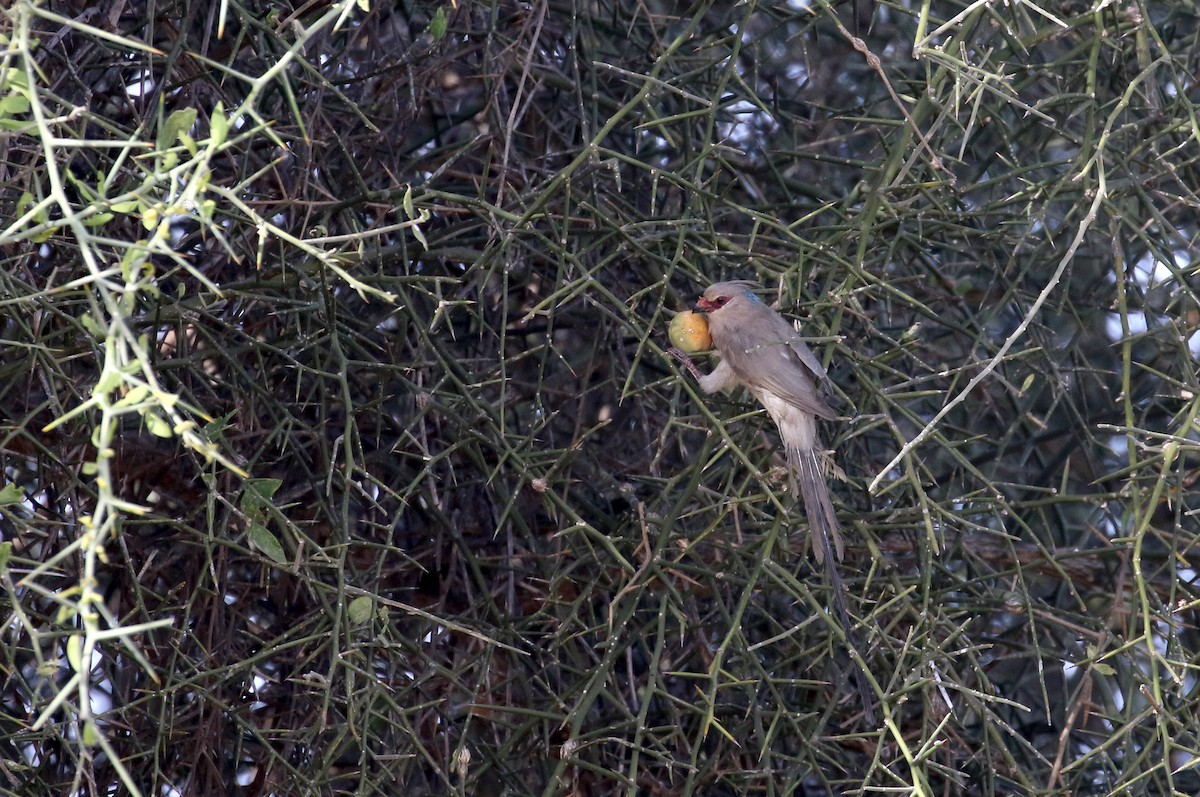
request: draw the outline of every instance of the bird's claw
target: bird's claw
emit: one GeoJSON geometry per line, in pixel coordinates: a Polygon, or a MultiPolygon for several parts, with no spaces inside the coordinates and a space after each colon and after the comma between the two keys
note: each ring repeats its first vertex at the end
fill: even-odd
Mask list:
{"type": "Polygon", "coordinates": [[[671,347],[665,351],[684,365],[697,380],[701,379],[701,374],[698,368],[688,355],[680,349],[676,347],[671,347]]]}

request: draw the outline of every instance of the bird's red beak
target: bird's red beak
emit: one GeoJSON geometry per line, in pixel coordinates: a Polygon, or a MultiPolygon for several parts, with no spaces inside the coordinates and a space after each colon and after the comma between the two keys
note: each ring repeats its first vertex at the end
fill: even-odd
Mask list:
{"type": "Polygon", "coordinates": [[[695,305],[695,310],[699,312],[706,313],[716,309],[717,305],[702,296],[698,298],[698,299],[695,305]]]}

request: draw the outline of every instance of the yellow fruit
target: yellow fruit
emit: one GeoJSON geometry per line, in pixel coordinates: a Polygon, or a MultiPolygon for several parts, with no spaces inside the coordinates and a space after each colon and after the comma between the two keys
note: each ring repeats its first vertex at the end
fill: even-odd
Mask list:
{"type": "Polygon", "coordinates": [[[693,354],[710,350],[712,346],[712,341],[705,315],[690,311],[681,311],[674,316],[670,322],[668,330],[669,339],[673,345],[687,354],[693,354]]]}

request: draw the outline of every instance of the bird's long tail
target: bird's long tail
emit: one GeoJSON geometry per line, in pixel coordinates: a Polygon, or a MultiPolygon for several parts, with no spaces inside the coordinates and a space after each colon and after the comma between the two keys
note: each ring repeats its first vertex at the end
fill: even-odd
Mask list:
{"type": "Polygon", "coordinates": [[[801,496],[812,529],[814,554],[817,563],[821,564],[831,559],[830,551],[831,545],[838,561],[844,557],[844,544],[827,484],[825,473],[815,449],[790,447],[786,450],[793,490],[801,496]]]}
{"type": "Polygon", "coordinates": [[[802,495],[806,513],[810,523],[814,557],[818,564],[824,564],[832,593],[834,614],[845,636],[845,645],[855,666],[851,670],[863,707],[864,717],[868,724],[875,724],[874,701],[865,673],[865,661],[861,653],[863,649],[850,621],[845,587],[836,564],[844,557],[844,544],[821,462],[815,449],[809,448],[788,447],[787,456],[793,491],[802,495]]]}

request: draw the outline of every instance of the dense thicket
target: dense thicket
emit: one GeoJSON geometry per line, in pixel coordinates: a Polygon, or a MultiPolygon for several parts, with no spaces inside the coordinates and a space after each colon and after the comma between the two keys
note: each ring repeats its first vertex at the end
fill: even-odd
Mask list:
{"type": "Polygon", "coordinates": [[[1197,254],[1200,28],[1189,4],[540,2],[96,3],[16,1],[0,12],[0,346],[0,525],[6,598],[0,664],[0,782],[25,794],[469,794],[492,795],[1183,794],[1196,793],[1197,659],[1197,254]],[[881,717],[865,723],[824,579],[805,549],[804,516],[787,495],[774,427],[745,394],[707,397],[663,349],[668,318],[716,278],[757,278],[828,363],[845,419],[825,430],[845,479],[834,487],[849,546],[842,568],[881,717]]]}

